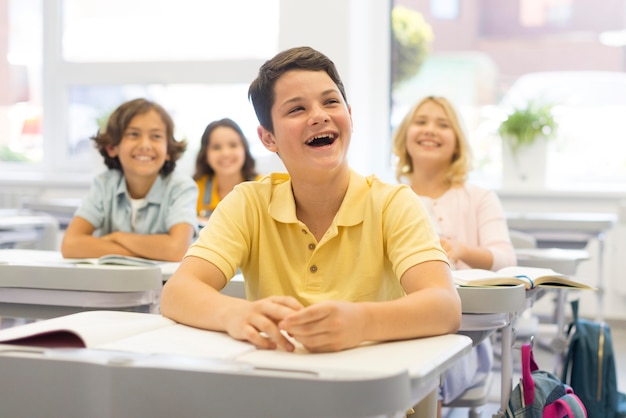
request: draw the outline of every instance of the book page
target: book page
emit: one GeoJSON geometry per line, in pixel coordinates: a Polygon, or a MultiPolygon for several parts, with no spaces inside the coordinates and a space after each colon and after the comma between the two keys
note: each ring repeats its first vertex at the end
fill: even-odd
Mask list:
{"type": "Polygon", "coordinates": [[[495,272],[489,270],[479,269],[464,269],[460,270],[454,270],[452,273],[455,284],[462,286],[511,286],[522,284],[528,289],[532,287],[532,281],[525,275],[520,273],[514,274],[505,273],[501,271],[495,272]]]}
{"type": "Polygon", "coordinates": [[[160,266],[164,261],[155,260],[137,257],[118,255],[112,254],[103,256],[97,259],[97,263],[100,264],[126,265],[131,266],[160,266]]]}
{"type": "Polygon", "coordinates": [[[15,327],[0,330],[0,343],[43,346],[41,347],[83,347],[92,348],[143,332],[165,327],[171,327],[175,322],[160,315],[118,311],[88,311],[31,323],[15,327]]]}
{"type": "Polygon", "coordinates": [[[529,282],[533,282],[533,287],[570,287],[578,289],[585,289],[594,290],[594,287],[576,281],[565,275],[557,272],[549,268],[545,268],[525,266],[512,266],[503,268],[498,271],[498,274],[505,275],[509,275],[525,279],[529,282]]]}
{"type": "Polygon", "coordinates": [[[114,341],[110,343],[98,345],[97,349],[156,354],[170,354],[205,357],[216,359],[233,359],[242,354],[257,349],[250,343],[236,340],[224,333],[204,330],[180,324],[176,324],[168,327],[159,328],[114,341]]]}

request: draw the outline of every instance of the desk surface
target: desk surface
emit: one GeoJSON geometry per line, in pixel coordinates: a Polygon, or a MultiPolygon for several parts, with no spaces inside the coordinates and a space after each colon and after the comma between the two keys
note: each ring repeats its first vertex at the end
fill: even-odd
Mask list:
{"type": "Polygon", "coordinates": [[[80,206],[81,200],[80,198],[57,198],[59,199],[27,200],[23,202],[23,207],[30,210],[48,213],[56,219],[62,227],[67,227],[71,221],[77,208],[80,206]]]}
{"type": "Polygon", "coordinates": [[[0,246],[7,247],[26,246],[29,248],[35,248],[45,250],[57,248],[57,239],[59,228],[59,224],[57,220],[51,216],[46,214],[39,214],[26,210],[4,209],[0,209],[0,246]]]}
{"type": "Polygon", "coordinates": [[[587,232],[597,234],[607,230],[617,221],[617,215],[612,213],[560,213],[538,212],[518,213],[508,212],[506,216],[509,228],[523,230],[573,231],[587,232]]]}
{"type": "Polygon", "coordinates": [[[49,227],[58,228],[58,223],[55,218],[48,215],[24,214],[26,215],[9,214],[5,214],[0,211],[0,230],[12,230],[30,228],[38,228],[49,227]]]}
{"type": "Polygon", "coordinates": [[[134,310],[144,312],[157,312],[164,275],[163,271],[155,266],[138,267],[111,265],[74,264],[64,260],[59,252],[38,250],[0,250],[0,316],[12,318],[45,319],[81,311],[99,309],[134,310]]]}
{"type": "MultiPolygon", "coordinates": [[[[7,249],[3,250],[0,250],[0,263],[7,262],[24,264],[25,265],[40,265],[44,263],[73,265],[78,259],[65,259],[59,251],[36,250],[26,249],[7,249]]],[[[176,262],[164,262],[158,264],[164,282],[176,271],[180,263],[176,262]]]]}
{"type": "MultiPolygon", "coordinates": [[[[388,415],[397,416],[435,390],[443,373],[459,358],[469,352],[471,345],[469,338],[457,334],[436,337],[369,345],[335,353],[310,354],[303,352],[290,353],[264,350],[251,350],[228,360],[219,360],[197,356],[183,356],[172,353],[139,352],[99,349],[50,349],[0,345],[0,368],[13,379],[0,379],[0,402],[3,412],[10,416],[87,416],[92,417],[143,416],[150,417],[245,416],[356,417],[388,415]],[[59,376],[63,376],[63,384],[58,384],[59,376]]],[[[152,333],[149,340],[153,347],[171,345],[172,339],[165,331],[162,342],[152,333]]],[[[225,334],[196,330],[200,333],[225,338],[225,334]]],[[[178,343],[189,345],[189,340],[178,343]]]]}

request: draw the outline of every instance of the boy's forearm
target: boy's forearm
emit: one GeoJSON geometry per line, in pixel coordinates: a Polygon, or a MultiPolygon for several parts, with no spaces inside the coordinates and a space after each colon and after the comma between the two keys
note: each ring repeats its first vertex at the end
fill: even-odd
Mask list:
{"type": "Polygon", "coordinates": [[[140,257],[158,260],[173,261],[180,261],[184,255],[191,242],[183,242],[183,240],[177,239],[167,234],[141,234],[122,232],[116,232],[110,235],[111,242],[115,243],[123,247],[132,255],[140,257]]]}
{"type": "Polygon", "coordinates": [[[227,331],[226,327],[227,319],[237,303],[248,303],[244,300],[230,297],[222,294],[208,285],[199,281],[178,278],[174,276],[167,281],[163,290],[160,305],[162,315],[181,323],[200,328],[216,331],[227,331]]]}
{"type": "Polygon", "coordinates": [[[115,254],[131,256],[134,254],[123,246],[115,242],[102,239],[102,238],[89,235],[83,235],[64,240],[61,249],[63,257],[68,258],[96,258],[110,254],[115,254]]]}
{"type": "Polygon", "coordinates": [[[446,288],[429,288],[408,295],[402,298],[387,302],[366,302],[367,319],[370,326],[366,327],[366,334],[363,340],[386,341],[398,339],[408,339],[454,333],[459,329],[461,317],[461,304],[456,290],[450,290],[446,288]]]}

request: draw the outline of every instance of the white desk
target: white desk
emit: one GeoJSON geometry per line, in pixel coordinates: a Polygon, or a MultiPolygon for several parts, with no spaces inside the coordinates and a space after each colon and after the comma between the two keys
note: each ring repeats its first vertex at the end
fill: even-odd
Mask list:
{"type": "MultiPolygon", "coordinates": [[[[543,268],[548,268],[563,274],[570,276],[575,276],[580,262],[590,259],[587,250],[551,248],[526,248],[524,249],[516,249],[516,253],[518,265],[543,268]]],[[[565,319],[565,314],[568,289],[564,288],[549,289],[556,293],[555,304],[553,318],[556,329],[554,333],[554,337],[548,343],[543,345],[555,353],[555,359],[553,372],[558,376],[561,370],[564,352],[567,346],[566,338],[565,319]]],[[[541,340],[536,341],[542,345],[541,340]]]]}
{"type": "Polygon", "coordinates": [[[51,199],[47,198],[45,199],[27,199],[23,201],[22,206],[25,209],[46,213],[57,219],[61,228],[66,229],[73,217],[75,212],[81,204],[82,198],[61,198],[51,199]]]}
{"type": "MultiPolygon", "coordinates": [[[[60,264],[72,264],[80,259],[64,259],[60,251],[24,249],[6,249],[4,250],[0,250],[0,263],[5,262],[9,262],[25,264],[41,264],[45,263],[60,264]]],[[[176,262],[162,262],[157,265],[161,272],[163,283],[176,271],[180,263],[176,262]]]]}
{"type": "Polygon", "coordinates": [[[43,250],[56,250],[59,227],[58,221],[52,216],[24,210],[0,209],[0,248],[31,248],[43,250]]]}
{"type": "MultiPolygon", "coordinates": [[[[435,337],[370,345],[335,353],[310,354],[259,350],[244,353],[228,360],[160,353],[100,350],[96,349],[50,349],[5,345],[0,345],[0,370],[11,379],[0,379],[0,403],[4,416],[48,416],[104,418],[117,417],[266,417],[403,417],[407,410],[437,389],[442,374],[457,360],[470,351],[471,339],[457,334],[435,337]]],[[[171,344],[171,338],[161,340],[151,338],[154,347],[171,344]]]]}
{"type": "Polygon", "coordinates": [[[612,213],[506,213],[509,229],[524,231],[536,237],[538,247],[545,248],[582,249],[586,247],[591,239],[597,239],[598,243],[597,263],[598,267],[598,279],[597,283],[598,293],[598,319],[601,320],[604,316],[603,311],[605,286],[604,259],[605,233],[617,222],[617,215],[612,213]]]}
{"type": "Polygon", "coordinates": [[[74,264],[64,262],[59,252],[53,251],[6,249],[0,251],[0,317],[28,320],[45,319],[82,311],[98,309],[127,310],[143,312],[158,312],[163,277],[161,269],[157,267],[139,267],[104,265],[74,264]]]}
{"type": "MultiPolygon", "coordinates": [[[[506,409],[513,386],[513,322],[517,315],[529,308],[539,295],[536,290],[526,291],[523,286],[493,287],[458,287],[457,289],[461,298],[463,315],[459,333],[470,336],[475,342],[480,341],[495,330],[501,330],[501,366],[500,397],[500,410],[493,416],[502,417],[506,409]]],[[[458,407],[464,404],[455,401],[458,407]]]]}
{"type": "MultiPolygon", "coordinates": [[[[501,395],[499,417],[505,411],[513,385],[513,322],[517,315],[530,307],[539,294],[535,291],[527,291],[521,286],[490,288],[457,288],[461,297],[463,314],[459,333],[470,337],[474,342],[478,342],[496,330],[500,330],[502,334],[501,345],[502,361],[502,369],[500,385],[501,395]]],[[[243,275],[235,275],[221,292],[231,296],[245,298],[243,275]]]]}
{"type": "Polygon", "coordinates": [[[144,312],[158,312],[162,284],[161,273],[157,267],[138,267],[46,264],[38,265],[10,264],[0,264],[0,317],[34,320],[45,319],[82,311],[100,309],[129,310],[144,312]]]}

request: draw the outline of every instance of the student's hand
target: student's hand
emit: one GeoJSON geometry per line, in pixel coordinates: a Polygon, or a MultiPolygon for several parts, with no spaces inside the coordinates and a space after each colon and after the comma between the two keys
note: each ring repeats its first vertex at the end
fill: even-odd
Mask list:
{"type": "Polygon", "coordinates": [[[448,238],[441,237],[440,240],[442,247],[446,253],[451,264],[455,265],[458,260],[464,261],[464,256],[465,246],[460,242],[456,240],[448,238]]]}
{"type": "Polygon", "coordinates": [[[106,235],[101,236],[101,239],[108,241],[115,242],[117,243],[119,241],[116,241],[116,237],[119,233],[117,230],[106,235]]]}
{"type": "Polygon", "coordinates": [[[291,314],[283,319],[278,325],[308,350],[312,352],[332,352],[354,347],[363,341],[363,337],[367,323],[365,312],[361,305],[357,303],[334,301],[325,301],[308,307],[291,314]]]}
{"type": "Polygon", "coordinates": [[[226,325],[226,330],[230,336],[236,339],[248,341],[261,349],[274,349],[279,348],[288,351],[294,351],[295,347],[282,333],[278,325],[284,318],[298,311],[304,307],[294,297],[284,296],[273,296],[256,301],[246,303],[238,308],[236,314],[231,317],[226,325]]]}

